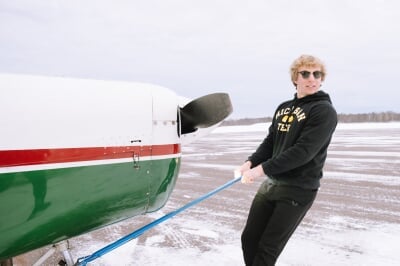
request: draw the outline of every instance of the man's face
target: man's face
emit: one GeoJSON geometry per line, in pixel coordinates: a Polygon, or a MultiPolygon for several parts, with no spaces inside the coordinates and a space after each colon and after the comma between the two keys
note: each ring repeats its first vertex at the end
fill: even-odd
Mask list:
{"type": "Polygon", "coordinates": [[[304,67],[299,67],[297,79],[295,82],[297,85],[297,98],[302,98],[309,95],[313,94],[317,92],[321,86],[322,81],[322,77],[321,68],[317,66],[313,67],[304,67]]]}

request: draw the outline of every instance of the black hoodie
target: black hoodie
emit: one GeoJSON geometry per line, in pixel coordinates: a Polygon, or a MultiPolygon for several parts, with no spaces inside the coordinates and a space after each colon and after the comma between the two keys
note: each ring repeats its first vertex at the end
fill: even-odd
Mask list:
{"type": "Polygon", "coordinates": [[[272,184],[294,186],[306,189],[317,189],[320,185],[319,181],[322,177],[322,170],[327,154],[327,149],[337,124],[337,115],[328,94],[322,91],[319,91],[314,94],[299,99],[295,96],[293,100],[287,101],[278,106],[267,136],[254,153],[248,159],[252,164],[253,167],[262,164],[264,172],[270,179],[272,184]]]}

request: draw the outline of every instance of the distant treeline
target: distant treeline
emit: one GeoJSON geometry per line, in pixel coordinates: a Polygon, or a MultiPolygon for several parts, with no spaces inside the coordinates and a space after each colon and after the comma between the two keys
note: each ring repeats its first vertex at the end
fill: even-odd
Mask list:
{"type": "MultiPolygon", "coordinates": [[[[381,122],[400,121],[400,113],[397,113],[389,111],[387,112],[380,112],[378,113],[374,112],[370,113],[354,114],[338,114],[338,118],[339,122],[346,123],[370,122],[381,122]]],[[[263,123],[272,121],[272,117],[265,117],[261,118],[247,118],[227,120],[223,121],[222,126],[242,125],[249,125],[257,123],[263,123]]]]}

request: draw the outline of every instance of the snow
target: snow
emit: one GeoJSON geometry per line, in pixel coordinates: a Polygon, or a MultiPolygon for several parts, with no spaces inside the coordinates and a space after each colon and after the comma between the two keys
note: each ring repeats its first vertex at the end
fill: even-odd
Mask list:
{"type": "MultiPolygon", "coordinates": [[[[390,266],[399,265],[400,257],[400,166],[400,123],[369,123],[339,124],[336,131],[330,148],[322,185],[315,203],[288,243],[278,260],[277,266],[318,265],[330,266],[343,265],[381,265],[390,266]]],[[[91,263],[88,265],[123,265],[202,266],[206,265],[237,266],[244,265],[241,252],[240,235],[246,219],[249,205],[258,186],[235,184],[224,191],[165,222],[136,239],[91,263]]],[[[233,171],[259,143],[265,135],[269,124],[257,124],[249,126],[231,126],[218,128],[203,140],[183,148],[182,170],[174,192],[166,206],[157,212],[124,221],[94,234],[89,234],[71,240],[73,258],[77,258],[89,255],[107,244],[176,209],[221,185],[233,177],[233,171]]]]}
{"type": "Polygon", "coordinates": [[[351,266],[358,265],[398,265],[399,254],[398,253],[398,246],[400,226],[392,224],[378,225],[365,225],[355,231],[354,229],[334,230],[339,225],[349,223],[340,217],[333,217],[331,220],[333,230],[325,232],[323,235],[315,236],[315,241],[306,240],[299,237],[295,234],[293,237],[293,241],[289,241],[285,250],[281,255],[281,265],[347,265],[351,266]]]}
{"type": "MultiPolygon", "coordinates": [[[[394,221],[400,221],[400,193],[400,171],[398,165],[400,161],[400,123],[356,123],[352,124],[339,124],[332,143],[332,148],[329,152],[329,170],[325,171],[326,184],[321,187],[321,197],[315,201],[315,208],[322,208],[303,221],[292,237],[278,260],[277,266],[308,265],[399,265],[400,255],[398,244],[400,240],[400,223],[394,221]],[[362,182],[377,183],[381,186],[393,187],[394,195],[385,194],[385,188],[376,194],[370,193],[361,187],[362,182]],[[328,182],[339,182],[332,187],[328,182]]],[[[92,265],[161,265],[166,266],[195,265],[244,265],[240,242],[240,235],[247,213],[246,209],[235,212],[231,209],[235,206],[228,206],[212,214],[208,206],[196,205],[187,213],[183,213],[159,226],[156,233],[150,235],[141,241],[135,240],[96,261],[92,265]]],[[[243,160],[243,155],[252,150],[255,144],[265,136],[269,124],[256,124],[249,126],[233,126],[217,128],[204,143],[187,147],[183,152],[183,159],[187,162],[186,169],[182,169],[180,182],[193,180],[198,172],[202,172],[208,170],[230,172],[239,164],[223,158],[229,156],[243,160]],[[217,141],[221,147],[208,151],[201,149],[207,146],[207,141],[217,141]],[[222,140],[236,142],[226,147],[222,140]],[[241,146],[251,146],[244,150],[241,146]],[[244,133],[251,136],[245,138],[244,133]]],[[[156,213],[150,215],[155,219],[180,206],[172,197],[167,207],[156,213]]],[[[187,201],[197,197],[190,192],[184,191],[182,198],[187,201]]],[[[205,174],[196,176],[204,182],[214,182],[205,174]]],[[[252,200],[252,193],[244,195],[243,203],[252,200]]],[[[226,196],[223,200],[231,205],[232,196],[226,196]]],[[[239,184],[228,189],[236,191],[241,188],[239,184]]],[[[218,199],[210,199],[210,206],[214,206],[218,199]]],[[[89,242],[89,246],[100,246],[98,242],[89,242]]],[[[240,206],[239,197],[235,202],[240,206]]],[[[217,187],[216,182],[209,187],[217,187]]]]}

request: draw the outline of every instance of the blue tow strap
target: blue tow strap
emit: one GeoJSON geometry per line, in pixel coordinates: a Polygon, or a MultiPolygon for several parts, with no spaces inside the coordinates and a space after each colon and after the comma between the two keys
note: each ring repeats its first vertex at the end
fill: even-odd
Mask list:
{"type": "Polygon", "coordinates": [[[206,194],[198,198],[178,209],[169,213],[162,217],[148,224],[110,244],[88,256],[79,258],[76,265],[81,266],[86,266],[90,262],[104,255],[134,239],[138,237],[148,230],[165,221],[171,218],[179,213],[196,204],[214,195],[215,194],[241,180],[241,177],[237,177],[221,186],[206,194]]]}

